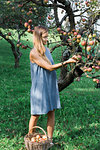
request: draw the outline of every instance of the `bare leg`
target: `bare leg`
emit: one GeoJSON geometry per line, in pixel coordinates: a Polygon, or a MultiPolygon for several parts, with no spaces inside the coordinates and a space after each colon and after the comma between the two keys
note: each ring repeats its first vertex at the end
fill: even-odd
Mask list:
{"type": "Polygon", "coordinates": [[[35,126],[36,126],[39,116],[40,115],[31,115],[30,121],[29,124],[29,129],[30,133],[32,133],[32,131],[31,129],[35,126]],[[31,130],[31,131],[30,131],[30,130],[31,130]]]}
{"type": "Polygon", "coordinates": [[[55,110],[51,111],[49,111],[47,115],[48,115],[47,124],[47,129],[48,137],[51,138],[53,137],[53,134],[55,122],[55,110]]]}

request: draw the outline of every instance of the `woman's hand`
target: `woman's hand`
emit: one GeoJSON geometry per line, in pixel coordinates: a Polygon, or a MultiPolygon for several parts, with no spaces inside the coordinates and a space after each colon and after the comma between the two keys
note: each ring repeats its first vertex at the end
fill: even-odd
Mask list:
{"type": "Polygon", "coordinates": [[[76,60],[77,62],[78,59],[76,55],[75,55],[71,57],[73,58],[72,59],[76,60]]]}
{"type": "Polygon", "coordinates": [[[72,58],[71,58],[66,61],[69,63],[76,63],[76,60],[72,58]]]}

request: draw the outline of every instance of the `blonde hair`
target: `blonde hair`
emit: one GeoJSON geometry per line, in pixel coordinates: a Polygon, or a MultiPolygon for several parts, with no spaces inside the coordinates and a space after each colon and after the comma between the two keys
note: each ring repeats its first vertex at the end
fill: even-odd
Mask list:
{"type": "Polygon", "coordinates": [[[40,56],[50,64],[52,63],[48,60],[48,59],[45,54],[45,48],[43,44],[42,35],[43,34],[49,31],[48,30],[46,27],[40,26],[36,26],[35,28],[34,26],[33,39],[34,48],[39,52],[40,56]]]}

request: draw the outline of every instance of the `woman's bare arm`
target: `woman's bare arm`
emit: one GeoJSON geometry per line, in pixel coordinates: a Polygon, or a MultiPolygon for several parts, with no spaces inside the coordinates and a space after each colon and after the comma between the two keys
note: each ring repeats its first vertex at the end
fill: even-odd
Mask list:
{"type": "Polygon", "coordinates": [[[77,61],[71,58],[66,61],[63,62],[63,65],[62,63],[58,63],[53,65],[51,65],[47,62],[40,56],[39,55],[36,51],[34,52],[31,51],[30,54],[30,61],[34,63],[35,63],[41,67],[50,71],[56,70],[57,69],[69,63],[74,63],[77,61]]]}

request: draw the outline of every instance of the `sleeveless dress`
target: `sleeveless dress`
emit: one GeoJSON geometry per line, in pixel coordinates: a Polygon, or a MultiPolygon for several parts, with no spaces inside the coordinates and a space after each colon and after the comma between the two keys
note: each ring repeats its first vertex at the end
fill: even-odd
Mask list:
{"type": "MultiPolygon", "coordinates": [[[[55,70],[51,71],[45,69],[39,66],[35,63],[30,62],[31,68],[31,79],[32,83],[30,95],[31,113],[33,115],[37,115],[46,114],[50,111],[52,111],[52,110],[61,108],[59,96],[58,86],[57,81],[56,72],[55,70]]],[[[53,59],[50,52],[48,48],[46,48],[45,54],[50,61],[52,65],[53,63],[54,65],[53,59]]]]}

